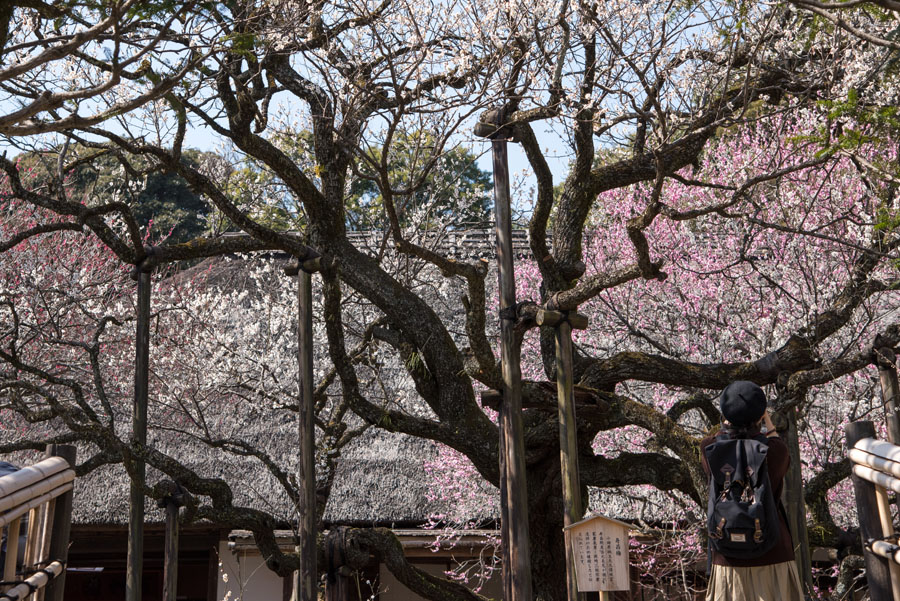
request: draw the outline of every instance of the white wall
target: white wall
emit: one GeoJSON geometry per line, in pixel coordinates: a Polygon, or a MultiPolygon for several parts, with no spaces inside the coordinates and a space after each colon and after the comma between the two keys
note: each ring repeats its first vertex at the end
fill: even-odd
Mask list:
{"type": "Polygon", "coordinates": [[[283,595],[283,580],[265,566],[265,562],[258,553],[241,553],[236,555],[229,550],[227,541],[221,541],[218,548],[219,562],[218,590],[216,601],[282,601],[283,595]]]}
{"type": "MultiPolygon", "coordinates": [[[[267,568],[261,556],[256,553],[241,553],[236,555],[228,549],[228,541],[221,541],[218,549],[219,559],[219,571],[216,601],[283,601],[283,580],[267,568]]],[[[379,601],[422,601],[419,597],[402,584],[382,565],[379,570],[379,601]]],[[[488,598],[502,599],[499,570],[491,580],[484,585],[480,593],[488,598]]],[[[416,567],[443,578],[448,567],[448,563],[425,563],[415,562],[416,567]]],[[[374,592],[366,589],[366,583],[360,583],[363,600],[367,598],[374,592]]]]}
{"type": "MultiPolygon", "coordinates": [[[[402,584],[398,582],[385,566],[381,564],[379,574],[380,585],[379,590],[379,601],[421,601],[421,597],[419,597],[402,584]]],[[[502,582],[498,571],[482,588],[478,593],[489,598],[502,599],[502,582]]],[[[415,563],[416,567],[431,574],[444,578],[449,564],[415,563]]],[[[478,583],[470,583],[469,587],[473,587],[478,583]]]]}

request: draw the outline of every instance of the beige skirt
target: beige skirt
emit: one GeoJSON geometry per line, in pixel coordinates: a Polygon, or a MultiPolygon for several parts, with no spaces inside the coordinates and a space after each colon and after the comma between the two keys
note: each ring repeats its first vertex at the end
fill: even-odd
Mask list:
{"type": "Polygon", "coordinates": [[[802,588],[797,567],[794,560],[770,565],[749,567],[734,567],[713,565],[706,597],[706,601],[803,601],[802,588]]]}

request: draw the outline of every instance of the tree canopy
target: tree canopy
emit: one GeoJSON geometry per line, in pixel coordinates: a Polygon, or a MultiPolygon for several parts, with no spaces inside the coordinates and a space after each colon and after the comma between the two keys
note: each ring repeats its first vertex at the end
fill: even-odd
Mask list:
{"type": "MultiPolygon", "coordinates": [[[[59,7],[15,2],[5,14],[1,72],[0,134],[8,145],[40,154],[53,168],[54,186],[37,181],[23,162],[0,156],[2,172],[0,392],[4,410],[30,423],[27,439],[4,441],[2,449],[34,448],[48,439],[85,442],[94,452],[79,468],[82,472],[136,455],[183,483],[199,500],[198,516],[252,530],[274,569],[285,576],[298,565],[273,544],[274,517],[235,502],[229,484],[209,478],[157,448],[132,449],[119,423],[129,402],[126,328],[132,308],[126,267],[163,272],[175,261],[272,250],[302,259],[322,255],[317,393],[323,457],[332,462],[359,428],[380,428],[441,442],[460,469],[498,485],[498,428],[478,393],[501,388],[492,274],[486,263],[436,243],[470,220],[485,218],[487,178],[472,166],[472,128],[486,109],[497,108],[529,163],[533,193],[527,223],[531,258],[520,265],[516,323],[526,361],[525,406],[529,523],[535,595],[546,600],[566,598],[552,330],[535,323],[537,308],[586,312],[593,325],[576,341],[581,483],[599,490],[664,491],[685,508],[685,525],[705,498],[698,442],[718,418],[714,395],[733,379],[748,379],[768,388],[780,427],[794,438],[817,542],[835,544],[845,523],[831,512],[849,471],[839,455],[836,424],[873,413],[872,345],[897,346],[897,134],[893,3],[852,3],[850,9],[817,3],[671,2],[301,3],[292,0],[152,3],[109,0],[59,7]],[[76,190],[86,167],[99,174],[112,155],[128,174],[149,170],[186,183],[180,235],[148,247],[141,216],[153,212],[159,191],[140,189],[129,201],[76,190]],[[540,129],[556,131],[572,161],[563,181],[555,181],[540,129]],[[187,148],[199,132],[218,141],[224,161],[202,159],[187,148]],[[188,222],[205,213],[246,235],[228,237],[215,227],[198,234],[188,222]],[[378,244],[362,245],[351,230],[380,228],[378,244]],[[408,391],[396,397],[384,383],[400,374],[408,391]],[[253,176],[234,180],[235,164],[253,176]],[[68,295],[58,279],[77,282],[68,295]]],[[[174,321],[155,338],[158,369],[153,399],[164,432],[177,415],[180,430],[227,454],[253,457],[292,496],[290,469],[234,432],[219,434],[207,419],[220,399],[291,413],[294,381],[275,360],[274,296],[184,284],[174,276],[159,284],[158,315],[174,321]],[[253,303],[239,318],[215,308],[253,303]],[[188,341],[176,336],[178,322],[198,328],[188,341]]],[[[473,598],[463,587],[422,577],[391,564],[413,590],[431,599],[473,598]]],[[[392,547],[384,531],[359,532],[360,539],[388,556],[392,547]]]]}

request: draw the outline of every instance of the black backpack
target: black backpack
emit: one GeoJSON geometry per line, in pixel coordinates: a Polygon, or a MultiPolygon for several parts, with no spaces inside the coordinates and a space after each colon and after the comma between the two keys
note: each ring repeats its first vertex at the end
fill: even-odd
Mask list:
{"type": "Polygon", "coordinates": [[[722,433],[704,451],[710,470],[709,498],[707,517],[710,548],[729,558],[754,558],[762,556],[776,545],[781,536],[778,509],[769,478],[767,461],[768,439],[762,435],[751,438],[733,438],[727,433],[722,433]]]}

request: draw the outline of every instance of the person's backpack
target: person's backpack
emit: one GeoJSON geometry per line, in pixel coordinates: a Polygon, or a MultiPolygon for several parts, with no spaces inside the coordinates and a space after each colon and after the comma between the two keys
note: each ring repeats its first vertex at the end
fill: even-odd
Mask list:
{"type": "Polygon", "coordinates": [[[728,558],[753,558],[762,556],[776,545],[781,535],[777,504],[775,500],[769,478],[767,461],[768,439],[762,435],[752,438],[732,438],[726,432],[716,437],[715,441],[704,449],[710,471],[709,499],[707,517],[710,548],[728,558]]]}

